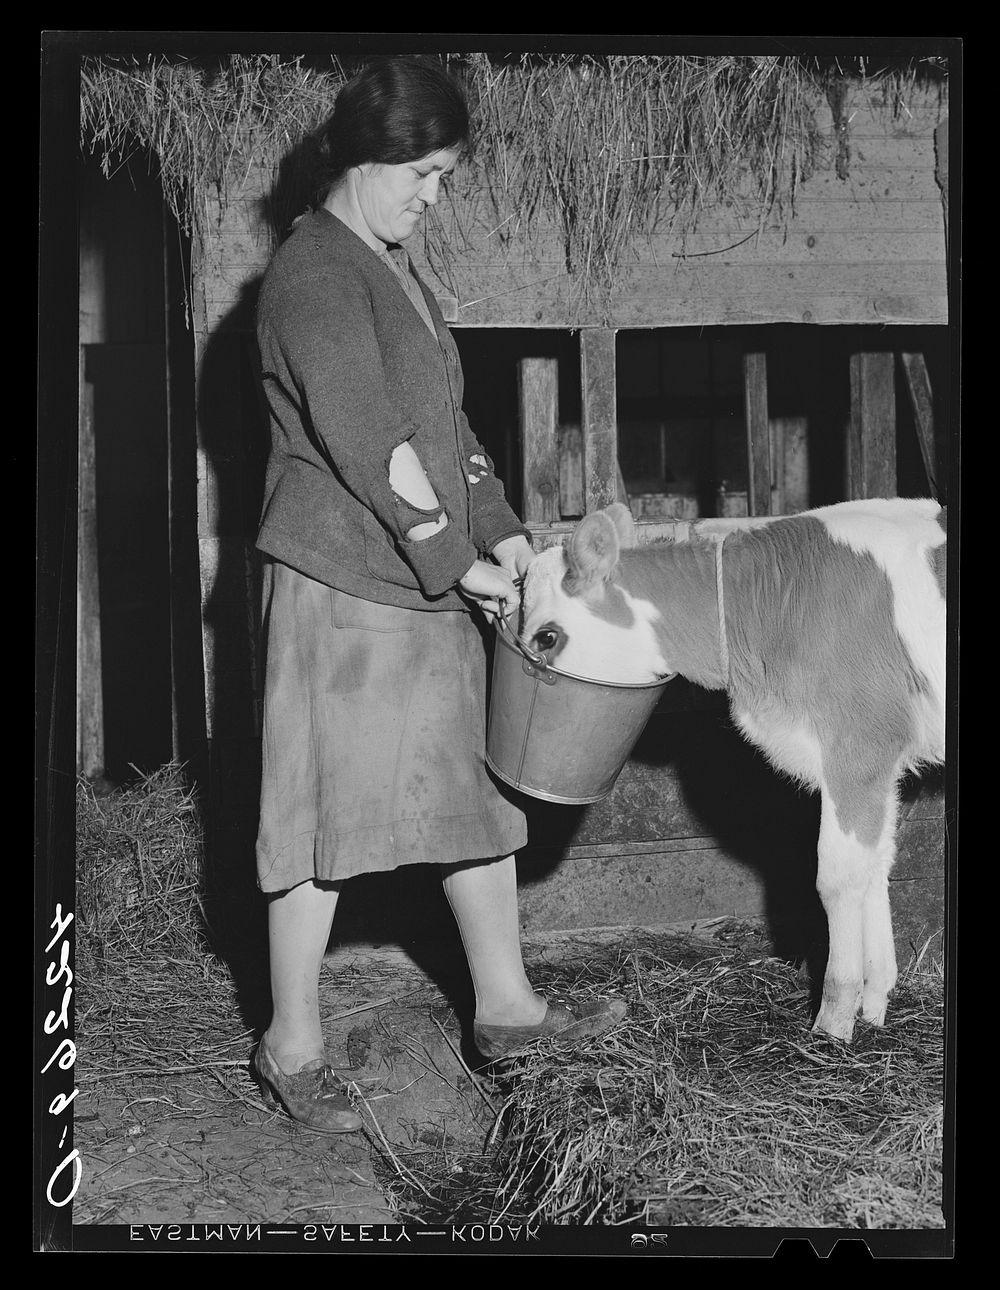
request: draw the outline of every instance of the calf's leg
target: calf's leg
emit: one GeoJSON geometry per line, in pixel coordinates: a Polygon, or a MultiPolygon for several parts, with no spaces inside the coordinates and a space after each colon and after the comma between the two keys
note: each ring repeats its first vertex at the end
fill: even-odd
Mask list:
{"type": "Polygon", "coordinates": [[[817,889],[827,915],[829,939],[829,950],[824,979],[822,1001],[813,1029],[846,1041],[851,1039],[863,988],[863,908],[868,881],[866,858],[856,839],[843,832],[836,818],[836,811],[825,789],[823,795],[818,855],[817,889]]]}
{"type": "Polygon", "coordinates": [[[894,789],[887,797],[885,822],[881,838],[871,864],[871,878],[865,898],[863,914],[863,984],[862,1015],[865,1020],[879,1026],[884,1025],[888,995],[897,981],[897,967],[889,895],[889,872],[894,859],[898,808],[894,789]]]}
{"type": "Polygon", "coordinates": [[[892,862],[895,830],[895,801],[886,785],[864,787],[854,784],[850,792],[834,795],[826,785],[822,790],[822,808],[818,856],[817,888],[828,919],[830,949],[824,980],[822,1004],[813,1028],[848,1042],[852,1039],[856,1014],[861,1008],[864,1018],[881,1025],[884,1020],[888,992],[896,981],[896,970],[888,895],[888,873],[892,862]]]}

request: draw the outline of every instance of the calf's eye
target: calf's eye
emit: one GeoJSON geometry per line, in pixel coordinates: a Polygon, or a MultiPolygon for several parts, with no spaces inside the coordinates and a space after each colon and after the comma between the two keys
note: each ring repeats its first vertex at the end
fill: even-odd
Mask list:
{"type": "Polygon", "coordinates": [[[534,643],[537,649],[541,651],[548,651],[554,648],[559,639],[559,634],[557,630],[550,628],[546,628],[541,630],[534,635],[534,643]]]}

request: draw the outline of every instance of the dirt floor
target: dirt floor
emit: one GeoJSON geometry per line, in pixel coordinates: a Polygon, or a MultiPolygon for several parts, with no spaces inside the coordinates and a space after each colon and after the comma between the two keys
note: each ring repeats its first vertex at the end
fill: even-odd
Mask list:
{"type": "MultiPolygon", "coordinates": [[[[328,1052],[336,1069],[353,1084],[366,1121],[362,1133],[329,1136],[312,1132],[267,1107],[247,1067],[252,1039],[244,1034],[222,1042],[217,1055],[183,1070],[124,1071],[113,1083],[101,1078],[88,1090],[82,1061],[83,1084],[75,1125],[75,1144],[81,1153],[84,1171],[74,1202],[73,1225],[170,1224],[398,1224],[413,1216],[400,1206],[393,1185],[406,1175],[402,1157],[416,1151],[433,1153],[460,1177],[464,1160],[479,1158],[499,1106],[492,1086],[468,1069],[475,1054],[468,1050],[454,1002],[461,989],[461,963],[443,961],[428,971],[402,950],[349,947],[328,957],[323,976],[323,1013],[328,1052]]],[[[526,955],[548,956],[561,952],[559,945],[528,948],[526,955]]],[[[432,1206],[417,1221],[435,1220],[432,1206]]]]}
{"type": "MultiPolygon", "coordinates": [[[[416,881],[403,899],[384,900],[376,886],[338,907],[338,938],[321,974],[321,1012],[330,1060],[350,1085],[365,1124],[357,1134],[316,1135],[265,1104],[248,1066],[254,1043],[270,1017],[265,923],[255,890],[242,903],[221,874],[204,889],[204,840],[194,797],[172,767],[129,792],[78,795],[73,1074],[73,1156],[79,1160],[70,1245],[75,1250],[221,1249],[347,1249],[359,1227],[402,1230],[429,1253],[432,1238],[467,1226],[489,1245],[503,1222],[503,1248],[433,1252],[551,1253],[666,1252],[721,1231],[740,1241],[806,1227],[832,1244],[839,1228],[895,1253],[897,1236],[939,1240],[946,1224],[943,1044],[944,967],[934,937],[909,948],[886,1028],[863,1028],[848,1048],[808,1030],[822,975],[821,954],[787,955],[761,920],[711,918],[680,926],[609,928],[522,938],[528,975],[542,992],[615,993],[627,999],[630,1016],[592,1048],[555,1060],[545,1044],[505,1079],[478,1073],[468,1030],[473,1008],[471,981],[451,914],[435,884],[436,904],[416,881]],[[516,1242],[537,1229],[550,1248],[528,1251],[516,1242]]],[[[66,1209],[60,1227],[40,1230],[41,1249],[63,1250],[66,1209]]]]}
{"type": "Polygon", "coordinates": [[[807,1030],[810,988],[803,971],[770,956],[762,927],[714,918],[679,935],[666,929],[600,929],[523,941],[528,974],[541,989],[608,987],[629,1000],[630,1016],[591,1052],[553,1064],[544,1053],[504,1081],[479,1072],[466,1029],[472,1002],[466,966],[457,946],[428,941],[421,952],[356,943],[334,949],[321,976],[322,1013],[330,1060],[352,1087],[365,1127],[354,1135],[316,1135],[265,1104],[247,1065],[256,1033],[234,975],[221,963],[160,961],[158,972],[136,973],[83,1016],[74,1135],[83,1170],[73,1206],[73,1249],[202,1251],[202,1241],[231,1250],[360,1252],[359,1240],[382,1243],[370,1252],[417,1252],[391,1246],[400,1239],[426,1253],[605,1254],[681,1252],[718,1258],[719,1235],[767,1258],[800,1230],[814,1258],[863,1236],[875,1258],[910,1253],[914,1236],[928,1258],[949,1247],[941,1205],[940,977],[935,969],[898,986],[886,1029],[863,1029],[848,1048],[807,1030]],[[456,1231],[481,1243],[475,1250],[454,1248],[456,1231]],[[547,1248],[526,1249],[527,1232],[547,1248]]]}

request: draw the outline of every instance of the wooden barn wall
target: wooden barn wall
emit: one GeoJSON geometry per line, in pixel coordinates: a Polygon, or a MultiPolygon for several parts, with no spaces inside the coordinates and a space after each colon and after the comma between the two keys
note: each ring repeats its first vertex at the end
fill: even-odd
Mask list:
{"type": "MultiPolygon", "coordinates": [[[[713,211],[684,240],[662,231],[640,246],[611,293],[588,300],[568,270],[556,235],[529,247],[494,233],[498,218],[475,193],[445,197],[411,254],[440,296],[446,317],[461,328],[634,328],[761,323],[942,325],[948,321],[943,194],[936,173],[935,130],[948,111],[935,94],[915,97],[895,120],[871,103],[859,86],[845,109],[851,120],[849,163],[842,178],[831,165],[801,184],[791,220],[771,212],[756,236],[757,222],[729,208],[713,211]]],[[[533,845],[523,858],[523,919],[529,928],[674,921],[731,914],[768,914],[775,922],[787,904],[812,905],[815,803],[779,781],[733,733],[718,706],[681,683],[654,718],[611,798],[590,808],[533,811],[533,845]],[[778,875],[789,847],[808,854],[802,885],[795,891],[778,875]],[[643,892],[642,917],[637,917],[636,892],[643,892]]],[[[213,206],[193,250],[192,287],[197,366],[199,535],[202,582],[207,723],[221,824],[244,849],[250,842],[258,782],[257,563],[253,549],[266,444],[256,381],[253,313],[259,280],[272,250],[262,213],[271,176],[253,171],[223,211],[213,206]]],[[[943,925],[943,791],[935,786],[909,790],[903,804],[900,860],[893,877],[901,953],[943,925]]],[[[817,114],[828,138],[832,122],[823,104],[817,114]]]]}
{"type": "MultiPolygon", "coordinates": [[[[462,192],[460,183],[427,217],[423,237],[411,240],[407,248],[441,301],[447,319],[463,327],[554,328],[605,326],[620,328],[772,323],[941,325],[948,321],[943,198],[936,176],[935,128],[947,111],[935,92],[913,98],[904,114],[894,119],[857,88],[844,110],[850,118],[850,155],[841,178],[828,151],[826,166],[800,185],[792,214],[770,211],[758,233],[757,213],[741,214],[734,206],[707,211],[687,236],[662,230],[636,246],[634,263],[621,265],[613,290],[585,296],[578,275],[570,274],[558,230],[539,234],[531,247],[503,232],[517,225],[517,212],[497,214],[482,193],[462,192]]],[[[248,286],[266,265],[270,247],[258,213],[268,180],[252,172],[241,195],[211,227],[200,269],[207,329],[225,326],[248,286]]],[[[822,138],[831,140],[833,124],[828,106],[819,104],[816,115],[822,138]]]]}

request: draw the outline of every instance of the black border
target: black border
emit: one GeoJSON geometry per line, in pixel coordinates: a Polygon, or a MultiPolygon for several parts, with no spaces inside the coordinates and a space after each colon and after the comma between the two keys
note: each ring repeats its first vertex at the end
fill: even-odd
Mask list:
{"type": "Polygon", "coordinates": [[[333,52],[345,56],[387,52],[692,53],[746,53],[886,58],[916,54],[948,57],[953,101],[949,109],[951,206],[949,264],[955,375],[950,510],[957,512],[960,486],[961,241],[960,203],[963,37],[679,36],[589,33],[380,33],[376,32],[40,31],[38,431],[36,458],[35,932],[33,1162],[33,1252],[209,1253],[304,1252],[489,1255],[835,1259],[954,1258],[955,1004],[954,1000],[958,824],[958,524],[949,536],[952,700],[949,710],[948,863],[949,1001],[947,1018],[949,1065],[945,1128],[952,1155],[946,1162],[945,1229],[925,1231],[676,1228],[660,1233],[652,1229],[543,1227],[525,1230],[467,1225],[429,1229],[371,1224],[359,1227],[173,1224],[72,1227],[72,1203],[58,1203],[71,1185],[73,1165],[72,1109],[59,1100],[72,1097],[74,1075],[64,1040],[72,1041],[72,1006],[64,1002],[72,974],[72,929],[58,933],[74,906],[76,530],[78,379],[78,231],[79,66],[87,55],[216,55],[263,52],[287,55],[333,52]],[[68,961],[61,958],[63,939],[71,946],[68,961]],[[58,1022],[65,1007],[70,1027],[58,1022]]]}

